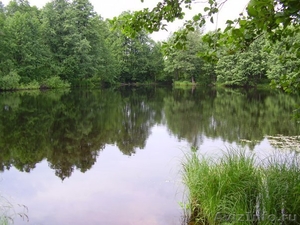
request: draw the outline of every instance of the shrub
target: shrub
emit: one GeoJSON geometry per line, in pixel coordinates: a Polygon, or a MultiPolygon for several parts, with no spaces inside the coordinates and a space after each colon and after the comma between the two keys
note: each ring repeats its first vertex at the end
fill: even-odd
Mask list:
{"type": "Polygon", "coordinates": [[[5,90],[13,90],[18,88],[19,86],[19,82],[21,78],[15,71],[11,71],[9,74],[4,76],[0,78],[0,89],[5,90]]]}
{"type": "Polygon", "coordinates": [[[18,87],[21,89],[39,89],[40,87],[39,81],[38,83],[36,80],[34,80],[26,84],[23,84],[23,83],[18,87]]]}
{"type": "Polygon", "coordinates": [[[47,79],[42,83],[41,88],[68,88],[70,87],[70,83],[66,81],[60,80],[62,79],[58,76],[55,76],[51,77],[47,79]]]}

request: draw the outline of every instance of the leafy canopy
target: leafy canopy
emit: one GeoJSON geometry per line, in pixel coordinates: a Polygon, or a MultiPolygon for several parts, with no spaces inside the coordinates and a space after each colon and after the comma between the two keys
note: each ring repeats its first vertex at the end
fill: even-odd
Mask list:
{"type": "MultiPolygon", "coordinates": [[[[241,43],[240,46],[247,45],[263,33],[268,33],[271,39],[276,40],[280,39],[283,36],[291,36],[294,34],[295,30],[286,29],[291,26],[298,27],[300,22],[300,0],[249,0],[246,10],[248,15],[241,14],[235,21],[229,20],[226,22],[227,26],[224,32],[228,32],[232,36],[226,40],[237,43],[241,43]]],[[[126,34],[134,36],[143,29],[151,33],[160,30],[166,30],[167,22],[172,22],[176,19],[184,19],[184,8],[191,9],[197,1],[195,0],[164,0],[158,2],[156,6],[152,9],[145,8],[132,14],[122,18],[121,26],[126,34]]],[[[203,9],[204,13],[200,12],[193,16],[192,20],[186,20],[184,24],[184,29],[178,33],[176,38],[177,42],[175,44],[180,48],[186,37],[188,31],[194,31],[196,27],[202,27],[209,21],[214,22],[214,15],[218,13],[222,7],[228,0],[207,0],[206,5],[203,9]]],[[[116,24],[117,18],[115,18],[111,21],[116,24]]],[[[118,25],[120,25],[120,21],[118,21],[118,25]]]]}

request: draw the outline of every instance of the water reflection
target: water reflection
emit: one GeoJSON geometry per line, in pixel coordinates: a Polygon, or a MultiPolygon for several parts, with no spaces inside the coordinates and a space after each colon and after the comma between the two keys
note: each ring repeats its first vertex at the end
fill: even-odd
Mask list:
{"type": "Polygon", "coordinates": [[[179,172],[184,147],[196,146],[205,151],[213,151],[215,147],[222,148],[229,143],[247,146],[251,149],[268,146],[268,137],[277,135],[290,136],[299,136],[299,125],[292,119],[294,110],[299,102],[299,98],[279,93],[252,91],[222,90],[198,88],[191,90],[150,87],[140,88],[122,88],[114,90],[84,90],[4,93],[0,94],[0,168],[4,182],[3,187],[21,202],[29,205],[31,224],[180,224],[181,209],[178,204],[182,197],[182,191],[178,191],[180,180],[179,172]],[[31,173],[18,173],[21,171],[31,173]]]}
{"type": "MultiPolygon", "coordinates": [[[[179,225],[182,211],[177,202],[182,201],[183,192],[178,181],[178,169],[182,153],[175,138],[170,138],[163,126],[155,126],[150,130],[154,133],[148,140],[144,151],[130,157],[122,155],[116,146],[108,145],[101,152],[93,168],[85,173],[75,170],[71,177],[61,182],[49,168],[46,159],[37,164],[35,169],[28,173],[20,173],[14,168],[2,174],[1,188],[6,194],[11,195],[20,203],[26,204],[28,208],[29,224],[58,225],[72,224],[76,225],[89,224],[94,225],[98,224],[113,225],[136,225],[140,224],[157,225],[179,225]]],[[[15,224],[26,224],[16,217],[15,224]]]]}
{"type": "Polygon", "coordinates": [[[1,170],[9,169],[12,165],[19,170],[28,172],[35,168],[36,163],[46,159],[51,167],[62,180],[71,176],[75,168],[85,173],[95,164],[97,157],[107,144],[115,144],[122,153],[129,156],[135,153],[136,149],[143,149],[150,134],[152,127],[157,124],[166,124],[168,130],[180,140],[186,140],[193,146],[201,146],[204,138],[221,139],[226,142],[247,145],[252,149],[263,140],[266,135],[272,136],[277,135],[294,136],[299,134],[299,127],[292,119],[292,112],[296,108],[298,99],[281,93],[271,93],[254,91],[246,92],[231,90],[196,89],[192,91],[186,90],[142,87],[131,89],[125,88],[118,90],[96,90],[92,91],[76,90],[70,92],[58,91],[17,93],[5,93],[0,96],[0,107],[3,111],[0,115],[0,146],[1,150],[0,159],[1,170]]]}

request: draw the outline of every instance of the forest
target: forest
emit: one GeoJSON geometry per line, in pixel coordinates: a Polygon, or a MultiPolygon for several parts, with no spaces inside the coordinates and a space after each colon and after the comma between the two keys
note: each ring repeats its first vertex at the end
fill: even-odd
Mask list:
{"type": "MultiPolygon", "coordinates": [[[[170,35],[166,42],[155,42],[149,35],[149,29],[144,29],[144,25],[149,27],[147,21],[134,20],[136,26],[133,32],[128,30],[128,18],[139,18],[142,12],[124,12],[117,17],[110,20],[105,20],[93,10],[93,5],[87,0],[53,0],[40,9],[32,5],[26,0],[12,0],[7,6],[0,1],[0,90],[51,88],[124,84],[145,84],[160,83],[214,85],[220,85],[242,87],[255,87],[259,85],[271,84],[272,87],[282,89],[288,92],[299,92],[300,79],[299,70],[300,63],[298,50],[300,45],[299,14],[292,15],[294,22],[290,21],[285,26],[283,19],[292,16],[287,14],[278,21],[284,24],[284,33],[275,33],[271,38],[269,30],[258,32],[257,28],[252,28],[252,33],[249,32],[255,18],[252,10],[249,3],[247,10],[252,20],[248,20],[245,16],[237,20],[240,26],[239,30],[231,28],[233,21],[227,21],[229,27],[223,31],[206,32],[201,26],[193,26],[187,23],[182,28],[170,35]]],[[[200,15],[196,15],[193,22],[202,21],[200,15]]],[[[204,9],[211,14],[214,7],[204,9]]],[[[152,27],[150,33],[159,29],[152,27]]],[[[159,11],[164,14],[163,8],[159,11]]],[[[218,11],[216,7],[214,13],[218,11]]]]}

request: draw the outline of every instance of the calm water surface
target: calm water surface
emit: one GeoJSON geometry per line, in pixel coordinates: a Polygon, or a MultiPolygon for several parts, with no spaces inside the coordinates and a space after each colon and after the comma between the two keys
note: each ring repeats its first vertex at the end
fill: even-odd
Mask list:
{"type": "Polygon", "coordinates": [[[242,146],[256,152],[263,153],[272,151],[278,147],[270,142],[269,136],[292,136],[299,135],[299,126],[293,118],[293,112],[299,103],[299,98],[275,92],[220,90],[197,88],[193,90],[179,90],[167,88],[141,88],[123,88],[112,90],[85,90],[0,93],[0,166],[1,172],[0,190],[2,206],[10,206],[0,208],[1,214],[11,216],[16,224],[45,225],[87,224],[94,225],[178,225],[182,224],[183,211],[179,205],[185,194],[180,175],[181,165],[185,152],[189,151],[190,146],[198,146],[199,152],[213,155],[229,146],[242,146]],[[29,218],[29,222],[20,218],[17,214],[25,212],[29,218]],[[27,210],[18,204],[26,205],[27,210]]]}

